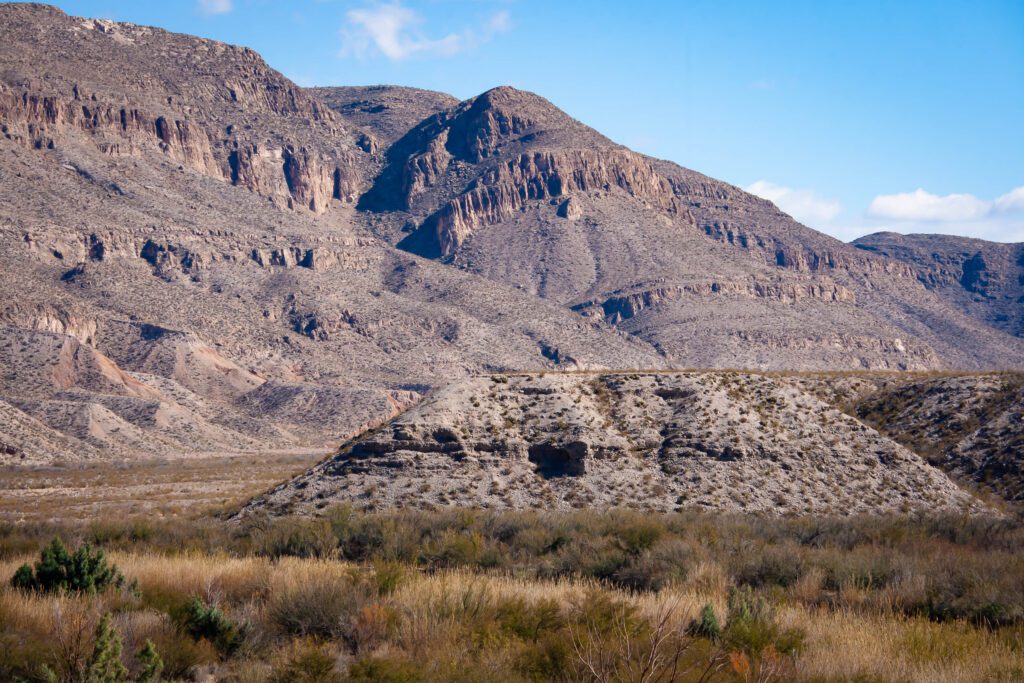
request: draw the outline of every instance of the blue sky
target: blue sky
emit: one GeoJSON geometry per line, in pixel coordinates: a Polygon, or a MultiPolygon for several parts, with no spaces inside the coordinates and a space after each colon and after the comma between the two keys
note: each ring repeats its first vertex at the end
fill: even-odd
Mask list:
{"type": "Polygon", "coordinates": [[[398,2],[323,0],[189,0],[146,3],[112,0],[56,1],[68,13],[153,25],[253,47],[274,67],[302,85],[397,84],[442,90],[463,99],[505,83],[539,93],[575,117],[621,143],[739,185],[771,199],[807,224],[846,240],[877,230],[956,233],[1003,241],[1024,241],[1024,0],[929,1],[825,0],[629,2],[502,0],[405,0],[398,2]]]}

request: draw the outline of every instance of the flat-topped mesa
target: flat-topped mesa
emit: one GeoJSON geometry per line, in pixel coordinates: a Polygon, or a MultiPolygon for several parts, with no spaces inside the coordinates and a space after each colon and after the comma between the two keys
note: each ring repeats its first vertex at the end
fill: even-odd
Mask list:
{"type": "Polygon", "coordinates": [[[214,178],[223,179],[268,198],[278,205],[324,213],[332,200],[353,203],[363,188],[368,161],[357,136],[334,111],[270,68],[254,50],[131,24],[77,18],[40,6],[0,5],[0,19],[7,39],[0,48],[0,61],[7,67],[0,79],[0,130],[6,138],[35,149],[54,149],[72,142],[68,136],[85,133],[100,150],[113,156],[137,156],[157,149],[183,167],[214,178]]]}

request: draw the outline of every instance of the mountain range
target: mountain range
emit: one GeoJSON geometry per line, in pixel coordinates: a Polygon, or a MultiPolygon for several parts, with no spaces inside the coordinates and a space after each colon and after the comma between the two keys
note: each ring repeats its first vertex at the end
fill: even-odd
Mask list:
{"type": "Polygon", "coordinates": [[[770,202],[681,166],[631,151],[570,117],[539,95],[500,86],[463,102],[442,93],[392,86],[301,88],[270,67],[251,49],[131,24],[74,17],[44,5],[4,4],[0,16],[0,304],[0,461],[21,464],[271,450],[322,450],[393,417],[452,380],[519,371],[715,368],[765,370],[993,370],[1019,368],[1024,357],[1024,246],[940,236],[877,234],[846,244],[800,224],[770,202]]]}

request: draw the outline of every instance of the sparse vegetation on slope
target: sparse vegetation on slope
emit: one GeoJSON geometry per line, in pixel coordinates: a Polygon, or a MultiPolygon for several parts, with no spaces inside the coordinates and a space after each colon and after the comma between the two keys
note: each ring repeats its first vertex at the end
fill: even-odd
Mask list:
{"type": "Polygon", "coordinates": [[[794,514],[846,514],[892,512],[980,511],[986,506],[910,450],[799,386],[800,377],[733,371],[637,372],[491,375],[451,384],[383,427],[344,446],[338,455],[250,503],[243,511],[314,514],[340,501],[367,508],[473,506],[499,509],[635,507],[667,511],[691,508],[794,514]]]}
{"type": "Polygon", "coordinates": [[[1010,501],[1024,503],[1024,375],[1016,372],[985,375],[903,378],[886,382],[877,391],[869,393],[850,404],[850,412],[927,458],[930,462],[964,480],[993,492],[1010,501]]]}

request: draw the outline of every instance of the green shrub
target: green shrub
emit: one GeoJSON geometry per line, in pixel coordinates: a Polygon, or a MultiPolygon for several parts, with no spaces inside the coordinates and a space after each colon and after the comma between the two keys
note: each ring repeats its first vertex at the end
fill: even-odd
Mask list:
{"type": "Polygon", "coordinates": [[[699,618],[692,621],[689,626],[688,631],[692,636],[704,638],[715,641],[719,639],[721,635],[721,628],[713,606],[709,603],[703,607],[699,618]]]}
{"type": "Polygon", "coordinates": [[[92,654],[88,662],[84,679],[84,683],[120,683],[126,679],[128,671],[121,661],[122,643],[120,636],[112,625],[110,613],[105,613],[97,626],[92,654]]]}
{"type": "Polygon", "coordinates": [[[383,597],[391,594],[405,581],[406,575],[406,568],[401,563],[392,561],[381,561],[374,564],[374,568],[373,579],[378,595],[383,597]]]}
{"type": "Polygon", "coordinates": [[[157,650],[155,645],[152,640],[147,639],[143,647],[137,655],[140,671],[138,678],[138,683],[159,683],[161,680],[161,675],[164,669],[164,663],[157,650]]]}
{"type": "Polygon", "coordinates": [[[756,595],[750,588],[731,588],[728,597],[728,622],[722,633],[721,639],[728,648],[752,655],[758,655],[771,648],[785,655],[792,655],[802,646],[803,633],[796,629],[780,629],[775,620],[774,611],[764,598],[756,595]]]}
{"type": "Polygon", "coordinates": [[[88,545],[81,546],[74,554],[70,554],[60,538],[55,538],[41,551],[40,558],[34,568],[26,564],[19,567],[11,580],[11,585],[16,589],[50,592],[98,593],[112,587],[121,587],[124,583],[124,577],[115,565],[108,565],[102,550],[91,551],[88,545]]]}
{"type": "Polygon", "coordinates": [[[228,657],[235,653],[244,642],[248,629],[239,625],[228,617],[216,606],[206,604],[202,599],[197,596],[187,605],[183,627],[196,640],[204,639],[212,644],[222,656],[228,657]]]}
{"type": "Polygon", "coordinates": [[[558,603],[552,600],[541,600],[533,604],[520,597],[503,600],[496,607],[496,621],[502,630],[524,640],[536,643],[545,633],[559,629],[563,624],[563,620],[558,603]]]}

